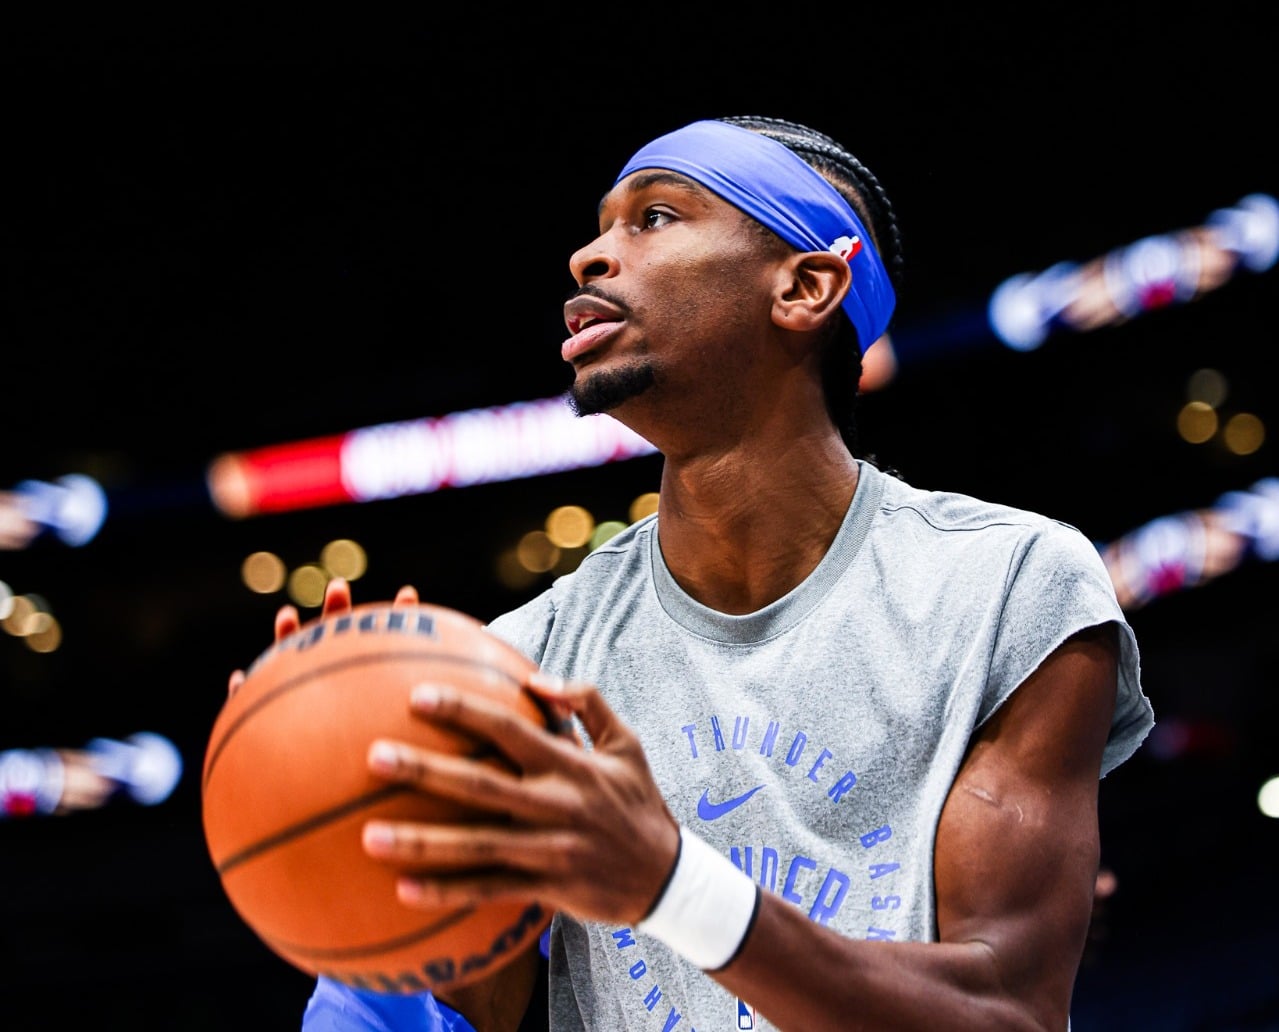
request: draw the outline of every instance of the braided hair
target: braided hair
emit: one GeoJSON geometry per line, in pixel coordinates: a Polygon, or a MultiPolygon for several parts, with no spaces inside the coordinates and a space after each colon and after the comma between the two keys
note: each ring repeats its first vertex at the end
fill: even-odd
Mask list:
{"type": "MultiPolygon", "coordinates": [[[[763,116],[724,116],[718,120],[762,135],[786,146],[824,176],[849,203],[870,233],[895,289],[901,280],[903,261],[900,235],[894,211],[886,193],[872,172],[832,137],[799,123],[763,116]]],[[[822,359],[822,383],[827,410],[850,452],[857,455],[857,430],[855,412],[862,369],[861,352],[854,327],[841,309],[834,334],[827,340],[822,359]]]]}

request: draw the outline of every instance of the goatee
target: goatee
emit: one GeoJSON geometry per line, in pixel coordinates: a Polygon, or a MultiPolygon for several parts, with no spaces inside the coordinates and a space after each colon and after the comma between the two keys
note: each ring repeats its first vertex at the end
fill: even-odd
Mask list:
{"type": "Polygon", "coordinates": [[[655,382],[655,374],[650,364],[639,363],[608,372],[602,372],[579,379],[570,387],[567,397],[569,405],[578,417],[607,412],[648,390],[655,382]]]}

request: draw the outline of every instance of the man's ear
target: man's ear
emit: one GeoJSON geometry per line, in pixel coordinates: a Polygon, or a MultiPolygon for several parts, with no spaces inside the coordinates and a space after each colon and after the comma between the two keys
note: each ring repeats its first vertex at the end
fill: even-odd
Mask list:
{"type": "Polygon", "coordinates": [[[792,254],[778,269],[779,282],[772,309],[773,320],[781,328],[794,331],[812,330],[823,324],[841,304],[851,285],[851,269],[844,259],[830,252],[816,251],[792,254]]]}

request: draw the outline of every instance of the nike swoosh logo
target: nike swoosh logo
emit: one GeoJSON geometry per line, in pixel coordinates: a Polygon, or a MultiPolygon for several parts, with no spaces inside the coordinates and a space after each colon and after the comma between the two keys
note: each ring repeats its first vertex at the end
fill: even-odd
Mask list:
{"type": "Polygon", "coordinates": [[[742,805],[765,786],[761,784],[734,798],[729,799],[719,803],[712,803],[708,797],[709,790],[704,791],[697,804],[697,815],[704,821],[714,821],[742,805]]]}

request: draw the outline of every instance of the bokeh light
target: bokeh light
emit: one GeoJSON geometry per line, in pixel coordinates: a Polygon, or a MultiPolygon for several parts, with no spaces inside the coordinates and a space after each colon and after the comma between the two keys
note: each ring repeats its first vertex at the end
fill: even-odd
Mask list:
{"type": "Polygon", "coordinates": [[[258,551],[248,555],[241,565],[241,580],[250,591],[261,594],[276,593],[284,587],[287,576],[287,569],[283,560],[273,553],[266,551],[258,551]]]}
{"type": "Polygon", "coordinates": [[[1223,440],[1228,450],[1237,456],[1249,455],[1260,449],[1265,439],[1265,428],[1261,419],[1250,413],[1241,412],[1230,417],[1223,429],[1223,440]]]}
{"type": "Polygon", "coordinates": [[[659,496],[657,492],[647,492],[637,496],[631,503],[629,510],[629,520],[633,523],[657,511],[659,496]]]}
{"type": "Polygon", "coordinates": [[[291,599],[296,605],[304,607],[315,607],[322,604],[325,586],[330,578],[326,570],[317,563],[307,563],[293,570],[288,579],[288,592],[291,599]]]}
{"type": "Polygon", "coordinates": [[[1201,401],[1191,401],[1182,407],[1177,418],[1177,430],[1182,438],[1191,444],[1201,444],[1211,439],[1218,429],[1218,417],[1215,409],[1201,401]]]}
{"type": "Polygon", "coordinates": [[[25,644],[33,651],[39,653],[50,653],[56,651],[62,643],[62,626],[53,614],[45,612],[36,612],[28,622],[28,631],[25,637],[25,644]]]}
{"type": "Polygon", "coordinates": [[[1224,402],[1228,394],[1228,383],[1226,378],[1218,369],[1204,368],[1196,371],[1188,378],[1186,392],[1188,400],[1200,402],[1214,409],[1219,408],[1224,402]]]}
{"type": "Polygon", "coordinates": [[[538,573],[548,572],[554,567],[560,556],[560,550],[544,530],[534,530],[523,535],[516,548],[517,560],[528,570],[538,573]]]}
{"type": "Polygon", "coordinates": [[[595,527],[594,518],[588,510],[578,505],[564,505],[556,508],[550,513],[545,522],[545,530],[551,542],[561,549],[575,549],[585,545],[590,539],[595,527]]]}
{"type": "Polygon", "coordinates": [[[359,580],[367,570],[367,555],[363,547],[353,540],[344,538],[331,541],[321,550],[321,563],[332,575],[342,577],[349,581],[359,580]]]}
{"type": "Polygon", "coordinates": [[[1257,802],[1260,810],[1266,817],[1279,819],[1279,775],[1269,779],[1264,783],[1258,793],[1257,802]]]}
{"type": "Polygon", "coordinates": [[[592,550],[599,547],[623,530],[627,529],[628,524],[621,521],[605,521],[597,526],[591,539],[590,546],[592,550]]]}
{"type": "Polygon", "coordinates": [[[11,600],[8,614],[0,624],[7,633],[17,637],[25,637],[30,631],[32,619],[41,611],[30,595],[16,595],[11,600]]]}

